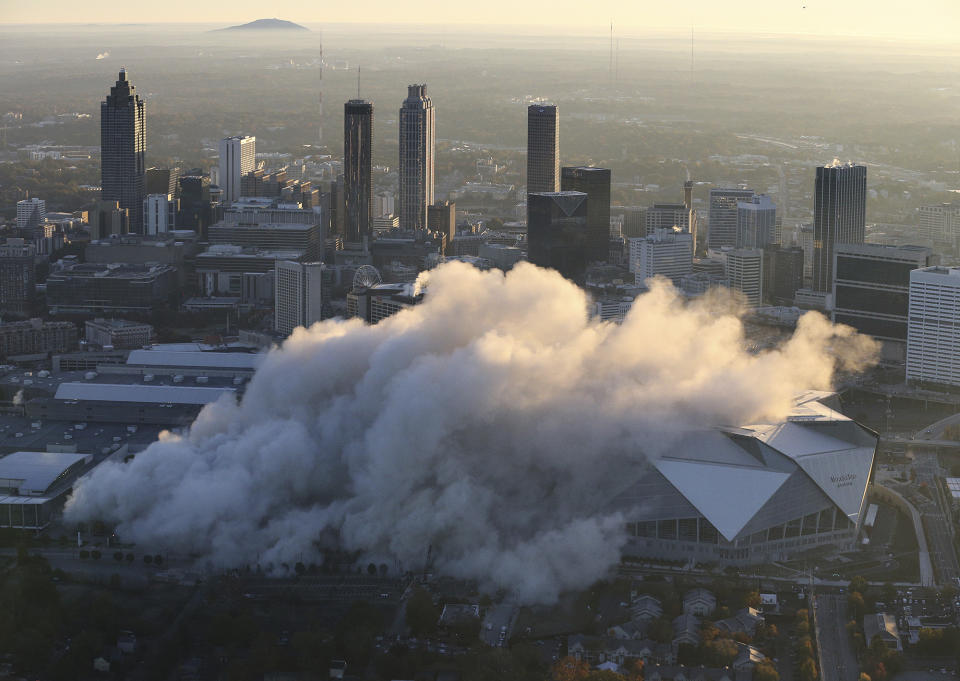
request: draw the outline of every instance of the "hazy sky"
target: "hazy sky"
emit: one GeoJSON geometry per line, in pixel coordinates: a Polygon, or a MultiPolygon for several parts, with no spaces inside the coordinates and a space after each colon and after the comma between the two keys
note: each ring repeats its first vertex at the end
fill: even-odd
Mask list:
{"type": "Polygon", "coordinates": [[[576,27],[579,32],[604,31],[611,17],[621,28],[680,28],[693,24],[702,29],[737,30],[749,33],[764,32],[953,39],[960,28],[960,3],[956,0],[912,0],[906,3],[877,0],[689,0],[674,3],[661,0],[521,0],[485,0],[481,2],[453,2],[441,0],[364,0],[322,3],[312,0],[289,0],[275,5],[258,0],[166,0],[161,3],[143,3],[114,0],[31,0],[0,0],[0,23],[94,22],[99,23],[158,22],[195,22],[240,23],[271,15],[301,23],[340,22],[469,23],[576,27]]]}

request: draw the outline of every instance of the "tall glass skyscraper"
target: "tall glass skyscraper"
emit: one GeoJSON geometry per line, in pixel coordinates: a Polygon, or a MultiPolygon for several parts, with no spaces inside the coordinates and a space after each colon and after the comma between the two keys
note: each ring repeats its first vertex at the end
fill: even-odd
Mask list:
{"type": "Polygon", "coordinates": [[[588,217],[588,194],[576,191],[528,193],[528,257],[530,262],[541,267],[556,269],[563,277],[582,283],[587,263],[588,217]]]}
{"type": "Polygon", "coordinates": [[[839,244],[863,244],[865,236],[866,166],[849,163],[843,164],[836,160],[831,165],[816,168],[815,198],[814,202],[813,289],[822,292],[830,292],[833,287],[834,245],[839,244]]]}
{"type": "Polygon", "coordinates": [[[145,196],[145,150],[146,138],[145,105],[127,78],[125,70],[121,70],[117,81],[106,98],[101,104],[101,199],[119,202],[120,209],[128,209],[132,231],[141,233],[143,222],[143,203],[145,196]]]}
{"type": "Polygon", "coordinates": [[[563,167],[561,173],[561,188],[563,192],[582,192],[587,194],[587,230],[586,256],[588,262],[606,262],[609,256],[610,234],[610,209],[611,173],[609,169],[593,167],[563,167]]]}
{"type": "Polygon", "coordinates": [[[533,104],[528,107],[527,194],[542,192],[556,192],[560,190],[559,127],[559,117],[556,105],[533,104]]]}
{"type": "Polygon", "coordinates": [[[408,96],[404,101],[399,113],[399,208],[400,228],[406,230],[425,229],[428,221],[427,207],[434,202],[434,174],[435,114],[431,99],[426,95],[426,84],[408,85],[408,96]]]}
{"type": "Polygon", "coordinates": [[[360,99],[353,99],[344,104],[344,202],[345,208],[344,225],[346,242],[362,243],[365,239],[369,245],[372,223],[372,158],[373,106],[370,102],[360,99]]]}

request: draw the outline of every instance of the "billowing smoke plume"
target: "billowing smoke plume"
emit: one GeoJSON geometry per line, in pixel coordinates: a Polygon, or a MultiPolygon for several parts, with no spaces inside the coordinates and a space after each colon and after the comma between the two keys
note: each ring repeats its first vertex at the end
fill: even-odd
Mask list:
{"type": "Polygon", "coordinates": [[[98,60],[102,60],[107,58],[111,55],[109,51],[104,51],[106,52],[100,53],[98,54],[95,59],[98,60]]]}
{"type": "Polygon", "coordinates": [[[871,359],[873,343],[812,313],[803,317],[793,337],[775,351],[748,353],[735,307],[718,299],[684,305],[667,282],[637,300],[623,325],[587,321],[585,294],[553,272],[522,263],[506,276],[453,262],[429,272],[425,302],[371,327],[357,321],[327,321],[299,331],[266,358],[239,405],[224,400],[206,407],[186,436],[167,434],[129,463],[105,463],[77,487],[66,512],[72,520],[100,518],[118,522],[120,534],[145,544],[204,555],[221,565],[309,560],[318,545],[335,535],[342,547],[409,568],[421,568],[431,545],[438,572],[479,579],[486,588],[505,587],[527,602],[549,602],[565,589],[581,587],[606,574],[624,544],[624,514],[609,510],[609,499],[637,477],[647,458],[658,455],[683,433],[719,424],[737,424],[785,414],[798,390],[829,387],[836,367],[856,368],[871,359]]]}

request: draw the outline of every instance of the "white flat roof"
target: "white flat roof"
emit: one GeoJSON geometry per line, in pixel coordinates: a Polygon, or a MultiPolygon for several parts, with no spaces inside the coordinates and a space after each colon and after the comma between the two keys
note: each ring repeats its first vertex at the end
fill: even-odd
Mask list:
{"type": "Polygon", "coordinates": [[[18,487],[22,491],[42,493],[48,489],[62,473],[77,463],[87,460],[88,455],[69,453],[19,451],[0,458],[0,479],[7,480],[22,480],[18,487]]]}
{"type": "Polygon", "coordinates": [[[55,398],[62,400],[73,400],[167,404],[180,404],[203,405],[217,400],[224,394],[235,394],[235,388],[222,387],[165,386],[161,385],[73,383],[63,383],[58,387],[55,398]]]}
{"type": "Polygon", "coordinates": [[[127,365],[166,367],[177,367],[255,370],[263,358],[263,353],[196,352],[186,351],[152,350],[132,350],[127,359],[127,365]]]}

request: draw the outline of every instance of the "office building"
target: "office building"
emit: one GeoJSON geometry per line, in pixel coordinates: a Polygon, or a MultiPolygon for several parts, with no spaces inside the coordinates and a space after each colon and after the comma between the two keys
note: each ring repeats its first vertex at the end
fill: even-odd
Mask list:
{"type": "Polygon", "coordinates": [[[655,234],[657,230],[662,229],[671,230],[676,227],[685,232],[689,232],[689,212],[684,204],[672,203],[656,203],[646,210],[645,221],[645,232],[647,236],[655,234]]]}
{"type": "Polygon", "coordinates": [[[121,208],[118,201],[98,200],[91,219],[91,240],[105,239],[114,236],[127,235],[130,231],[130,221],[128,209],[121,208]]]}
{"type": "Polygon", "coordinates": [[[527,241],[529,262],[539,266],[555,269],[569,279],[579,282],[583,279],[587,265],[586,248],[588,233],[587,193],[570,191],[568,192],[528,193],[528,230],[527,241]]]}
{"type": "Polygon", "coordinates": [[[413,282],[403,283],[377,284],[370,287],[352,290],[347,296],[347,316],[360,318],[371,324],[375,324],[403,310],[411,308],[423,301],[424,293],[413,282]]]}
{"type": "Polygon", "coordinates": [[[5,323],[0,324],[0,356],[7,357],[19,355],[27,355],[46,354],[52,352],[68,352],[77,346],[77,327],[71,322],[46,322],[40,319],[35,318],[26,321],[5,323]]]}
{"type": "Polygon", "coordinates": [[[456,203],[449,201],[443,201],[432,204],[428,208],[428,231],[432,233],[438,233],[443,235],[447,246],[451,244],[456,234],[456,203]]]}
{"type": "Polygon", "coordinates": [[[127,210],[132,231],[139,232],[142,228],[143,201],[145,197],[145,169],[146,127],[145,104],[127,78],[125,70],[121,70],[117,81],[106,98],[101,104],[101,199],[118,202],[121,209],[127,210]]]}
{"type": "Polygon", "coordinates": [[[604,262],[608,260],[610,244],[610,205],[611,173],[609,169],[590,167],[564,167],[561,171],[561,192],[581,192],[587,194],[587,233],[586,254],[587,262],[604,262]]]}
{"type": "Polygon", "coordinates": [[[308,327],[322,319],[323,264],[318,262],[303,263],[294,261],[277,260],[275,264],[274,287],[275,295],[274,316],[274,327],[278,333],[289,335],[296,327],[308,327]]]}
{"type": "Polygon", "coordinates": [[[354,99],[345,103],[344,108],[344,219],[344,241],[358,243],[369,242],[372,236],[373,200],[372,157],[373,127],[373,106],[369,101],[354,99]]]}
{"type": "Polygon", "coordinates": [[[796,292],[803,287],[804,254],[801,248],[791,247],[793,248],[779,248],[773,251],[772,276],[767,279],[772,281],[772,289],[769,293],[769,298],[772,304],[782,306],[793,306],[796,292]]]}
{"type": "Polygon", "coordinates": [[[34,300],[36,287],[35,270],[36,251],[32,244],[28,244],[21,238],[8,238],[4,244],[0,246],[0,311],[24,315],[28,313],[34,300]]]}
{"type": "Polygon", "coordinates": [[[833,321],[850,326],[881,341],[883,345],[883,360],[900,364],[904,362],[908,330],[908,319],[911,271],[933,265],[932,249],[918,246],[891,246],[871,244],[837,244],[834,249],[833,321]]]}
{"type": "Polygon", "coordinates": [[[16,217],[18,230],[33,229],[46,222],[46,206],[44,200],[35,198],[22,200],[17,202],[17,210],[16,217]]]}
{"type": "Polygon", "coordinates": [[[178,177],[179,193],[179,209],[175,223],[182,228],[195,230],[202,239],[207,239],[207,227],[217,220],[216,209],[218,208],[211,199],[209,178],[201,175],[191,175],[178,177]]]}
{"type": "Polygon", "coordinates": [[[777,243],[776,222],[777,218],[775,205],[768,195],[755,195],[748,201],[740,201],[737,205],[737,220],[736,247],[749,249],[762,248],[777,243]]]}
{"type": "Polygon", "coordinates": [[[907,381],[945,385],[960,386],[960,333],[956,332],[960,324],[960,268],[933,266],[911,271],[910,276],[906,371],[907,381]]]}
{"type": "Polygon", "coordinates": [[[747,304],[752,307],[760,306],[763,301],[763,251],[759,249],[737,249],[726,252],[725,267],[725,275],[730,288],[742,293],[747,304]]]}
{"type": "Polygon", "coordinates": [[[917,209],[918,223],[918,235],[939,244],[948,244],[955,247],[960,236],[960,203],[941,203],[932,205],[922,206],[917,209]]]}
{"type": "Polygon", "coordinates": [[[70,266],[49,275],[46,283],[47,303],[50,314],[73,313],[100,314],[147,313],[170,304],[177,291],[177,271],[175,267],[161,264],[149,265],[110,263],[112,264],[84,263],[70,266]]]}
{"type": "Polygon", "coordinates": [[[221,140],[219,146],[219,185],[222,191],[222,202],[227,205],[231,204],[239,199],[242,194],[242,178],[256,169],[256,139],[252,136],[231,136],[221,140]]]}
{"type": "Polygon", "coordinates": [[[737,236],[738,204],[742,202],[751,202],[754,195],[753,190],[744,189],[716,188],[710,190],[709,198],[708,233],[708,246],[712,249],[719,249],[723,247],[736,247],[737,236]]]}
{"type": "Polygon", "coordinates": [[[678,284],[682,276],[692,273],[693,243],[693,236],[676,228],[660,228],[651,235],[643,238],[630,239],[630,270],[635,273],[636,284],[643,284],[649,279],[656,276],[663,276],[678,284]]]}
{"type": "Polygon", "coordinates": [[[179,188],[180,168],[176,167],[172,168],[163,168],[153,167],[146,170],[145,179],[145,192],[147,195],[154,194],[169,194],[173,196],[177,196],[179,188]]]}
{"type": "Polygon", "coordinates": [[[427,207],[434,202],[435,113],[431,99],[427,96],[425,84],[408,86],[408,96],[404,101],[399,113],[399,213],[401,230],[425,229],[427,223],[427,207]]]}
{"type": "Polygon", "coordinates": [[[646,236],[648,233],[646,222],[646,209],[642,207],[622,207],[623,215],[622,235],[626,238],[638,238],[646,236]]]}
{"type": "Polygon", "coordinates": [[[833,164],[816,168],[816,178],[814,202],[814,218],[812,288],[817,291],[828,293],[832,290],[833,277],[834,249],[837,244],[863,244],[865,235],[866,181],[867,173],[866,166],[841,163],[835,160],[833,164]]]}
{"type": "Polygon", "coordinates": [[[170,194],[149,194],[144,202],[144,235],[151,235],[165,234],[175,229],[176,221],[180,202],[170,194]]]}
{"type": "Polygon", "coordinates": [[[558,111],[556,105],[540,104],[530,104],[528,108],[527,182],[526,193],[552,193],[560,191],[559,122],[558,111]]]}
{"type": "Polygon", "coordinates": [[[150,324],[120,319],[113,319],[97,318],[85,321],[85,339],[88,344],[101,348],[106,347],[116,349],[138,349],[150,344],[153,336],[153,328],[150,324]]]}

